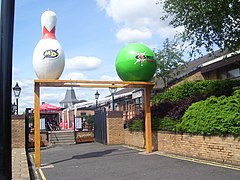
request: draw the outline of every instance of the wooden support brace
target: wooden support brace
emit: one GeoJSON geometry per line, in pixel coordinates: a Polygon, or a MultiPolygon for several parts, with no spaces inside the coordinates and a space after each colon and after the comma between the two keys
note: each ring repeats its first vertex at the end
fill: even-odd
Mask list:
{"type": "Polygon", "coordinates": [[[40,88],[38,83],[35,83],[34,90],[34,141],[35,157],[35,167],[38,168],[40,167],[40,95],[39,97],[40,92],[40,88]]]}
{"type": "Polygon", "coordinates": [[[146,87],[144,92],[145,102],[144,100],[145,104],[145,131],[146,147],[146,153],[151,153],[152,151],[152,137],[151,120],[151,108],[150,104],[151,92],[151,87],[146,87]]]}

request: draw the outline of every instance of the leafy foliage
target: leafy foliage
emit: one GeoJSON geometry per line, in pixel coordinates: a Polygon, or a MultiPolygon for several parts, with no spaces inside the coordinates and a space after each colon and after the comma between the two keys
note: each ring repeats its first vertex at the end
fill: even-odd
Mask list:
{"type": "Polygon", "coordinates": [[[130,132],[135,131],[144,131],[144,120],[142,119],[133,119],[130,125],[129,123],[128,126],[127,126],[130,132]]]}
{"type": "Polygon", "coordinates": [[[164,88],[167,87],[167,82],[179,73],[181,69],[181,68],[178,67],[184,67],[182,66],[186,63],[185,62],[182,58],[183,56],[183,52],[178,46],[179,43],[177,42],[180,41],[176,38],[175,37],[173,41],[171,41],[167,38],[163,43],[163,49],[160,50],[160,49],[155,52],[155,55],[157,64],[156,77],[154,78],[158,77],[162,79],[164,84],[164,88]],[[176,71],[173,71],[173,69],[176,69],[176,71]]]}
{"type": "Polygon", "coordinates": [[[166,115],[165,117],[167,117],[174,120],[180,120],[184,114],[185,112],[192,103],[199,101],[206,98],[202,97],[204,96],[199,95],[197,96],[192,96],[184,99],[178,100],[180,101],[173,102],[173,108],[169,109],[169,110],[166,115]]]}
{"type": "Polygon", "coordinates": [[[129,130],[129,131],[133,132],[131,131],[144,131],[144,125],[145,127],[144,122],[145,118],[143,114],[142,113],[132,118],[126,122],[126,126],[129,130]]]}
{"type": "Polygon", "coordinates": [[[178,123],[179,125],[179,121],[174,120],[169,118],[162,118],[164,119],[159,119],[158,122],[158,130],[167,131],[171,131],[175,132],[176,131],[176,127],[178,123]]]}
{"type": "Polygon", "coordinates": [[[169,111],[174,107],[174,103],[171,101],[164,101],[164,102],[157,104],[153,105],[151,108],[151,113],[152,117],[155,117],[162,118],[166,116],[168,112],[169,111]]]}
{"type": "Polygon", "coordinates": [[[172,87],[174,88],[169,89],[163,93],[155,96],[154,97],[152,101],[153,105],[155,105],[165,101],[169,101],[170,100],[175,102],[192,96],[200,96],[204,97],[225,95],[227,96],[231,95],[233,91],[233,87],[238,86],[240,85],[240,81],[238,80],[233,81],[231,80],[205,80],[203,81],[198,81],[186,82],[178,86],[172,87]]]}
{"type": "Polygon", "coordinates": [[[94,116],[90,115],[86,116],[86,117],[88,125],[93,125],[94,121],[94,116]]]}
{"type": "Polygon", "coordinates": [[[212,51],[213,46],[216,45],[220,48],[227,48],[233,50],[237,50],[240,46],[240,10],[240,2],[237,0],[216,0],[212,1],[192,0],[159,0],[164,3],[164,9],[166,13],[166,16],[161,18],[164,20],[168,17],[173,17],[169,24],[175,27],[184,27],[184,32],[182,33],[182,37],[185,42],[188,40],[195,50],[196,49],[203,46],[205,47],[207,51],[212,51]]]}
{"type": "Polygon", "coordinates": [[[226,135],[224,134],[240,135],[240,90],[236,90],[233,96],[225,97],[227,96],[215,97],[213,96],[205,100],[197,102],[191,105],[182,118],[182,122],[177,125],[177,131],[182,132],[186,132],[195,134],[210,135],[226,135]]]}
{"type": "MultiPolygon", "coordinates": [[[[155,130],[176,131],[176,128],[180,132],[189,132],[193,133],[196,131],[188,131],[183,125],[179,125],[184,117],[189,110],[189,107],[194,107],[195,102],[204,102],[207,98],[211,96],[216,96],[209,99],[218,97],[223,98],[230,98],[233,96],[229,96],[233,93],[233,87],[240,85],[240,81],[238,80],[231,81],[225,80],[226,81],[218,80],[210,80],[208,81],[204,81],[188,82],[170,89],[162,94],[161,95],[157,95],[159,103],[155,103],[151,108],[152,120],[152,129],[155,130]]],[[[127,122],[127,126],[130,131],[140,131],[144,130],[144,118],[143,114],[133,118],[127,122]]],[[[199,114],[206,113],[206,117],[203,118],[207,119],[206,122],[213,121],[214,117],[210,119],[212,111],[207,108],[213,109],[205,103],[204,107],[203,112],[196,107],[193,115],[200,118],[199,114]]],[[[221,119],[226,119],[227,122],[230,117],[233,117],[237,119],[236,112],[232,111],[227,114],[224,108],[230,108],[232,106],[224,105],[224,101],[219,103],[217,108],[227,115],[221,119]]],[[[231,127],[228,126],[229,122],[224,125],[225,131],[221,131],[224,132],[233,134],[237,134],[239,129],[237,126],[231,127]],[[228,131],[226,131],[227,129],[232,129],[228,131]]],[[[235,93],[233,97],[240,99],[240,93],[235,93]]],[[[215,127],[219,129],[218,124],[211,124],[211,128],[215,127]]],[[[215,131],[209,134],[222,134],[218,131],[213,130],[215,131]]],[[[207,128],[206,124],[198,124],[204,128],[207,128]]],[[[202,131],[202,134],[208,134],[209,130],[207,131],[202,131]]],[[[221,113],[217,113],[212,116],[220,114],[221,113]]],[[[192,115],[191,118],[195,118],[192,115]]],[[[220,116],[216,116],[217,119],[220,116]]],[[[197,134],[201,134],[198,131],[197,134]]],[[[230,102],[234,101],[235,100],[231,100],[230,102]]]]}

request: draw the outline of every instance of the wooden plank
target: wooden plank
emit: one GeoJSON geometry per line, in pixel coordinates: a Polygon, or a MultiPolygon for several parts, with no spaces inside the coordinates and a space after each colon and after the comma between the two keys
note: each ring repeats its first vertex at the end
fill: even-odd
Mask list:
{"type": "Polygon", "coordinates": [[[35,165],[38,169],[40,166],[40,90],[39,83],[35,83],[34,90],[34,141],[35,157],[35,165]]]}
{"type": "Polygon", "coordinates": [[[96,87],[103,88],[107,88],[111,87],[111,88],[115,87],[117,88],[132,87],[136,87],[143,88],[146,86],[154,86],[154,82],[147,82],[129,81],[104,81],[86,80],[35,80],[35,82],[40,84],[41,87],[79,87],[96,88],[96,87]]]}
{"type": "Polygon", "coordinates": [[[151,108],[150,103],[151,91],[151,87],[146,87],[144,92],[145,102],[144,100],[145,106],[145,131],[146,147],[146,153],[151,153],[152,151],[152,137],[151,120],[151,108]]]}

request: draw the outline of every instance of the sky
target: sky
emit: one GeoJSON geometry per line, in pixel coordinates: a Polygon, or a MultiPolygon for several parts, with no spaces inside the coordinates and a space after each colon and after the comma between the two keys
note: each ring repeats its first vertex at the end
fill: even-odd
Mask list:
{"type": "MultiPolygon", "coordinates": [[[[60,79],[67,80],[120,80],[115,69],[115,62],[118,52],[128,43],[143,43],[152,49],[161,49],[163,41],[167,38],[173,38],[175,33],[181,31],[181,29],[175,29],[169,26],[167,21],[161,21],[160,18],[163,14],[162,5],[156,0],[68,0],[70,1],[62,0],[15,0],[15,7],[14,31],[13,52],[13,77],[12,86],[14,87],[17,81],[22,90],[19,100],[19,113],[23,112],[27,107],[31,109],[34,105],[34,79],[37,79],[33,68],[32,61],[33,52],[42,35],[41,22],[40,18],[43,12],[47,10],[53,11],[57,14],[56,37],[63,48],[65,56],[65,67],[60,79]]],[[[46,102],[58,106],[60,101],[64,99],[67,88],[40,88],[41,97],[40,102],[46,102]]],[[[89,101],[94,100],[94,95],[98,89],[100,94],[99,99],[103,98],[110,94],[109,89],[99,89],[74,88],[78,100],[85,100],[89,101]]],[[[11,101],[15,101],[14,94],[11,101]]]]}

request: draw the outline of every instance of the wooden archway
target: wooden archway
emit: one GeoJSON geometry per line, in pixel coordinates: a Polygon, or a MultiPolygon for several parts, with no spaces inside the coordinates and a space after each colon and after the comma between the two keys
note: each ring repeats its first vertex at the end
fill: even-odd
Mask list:
{"type": "Polygon", "coordinates": [[[35,80],[34,83],[34,133],[35,161],[35,166],[39,168],[40,166],[40,87],[69,87],[92,88],[144,88],[144,96],[145,100],[144,101],[145,107],[144,105],[145,113],[145,128],[146,148],[145,150],[148,154],[152,152],[152,141],[151,118],[151,111],[150,104],[151,90],[155,84],[153,83],[155,82],[150,82],[116,81],[105,81],[83,80],[35,80]]]}

